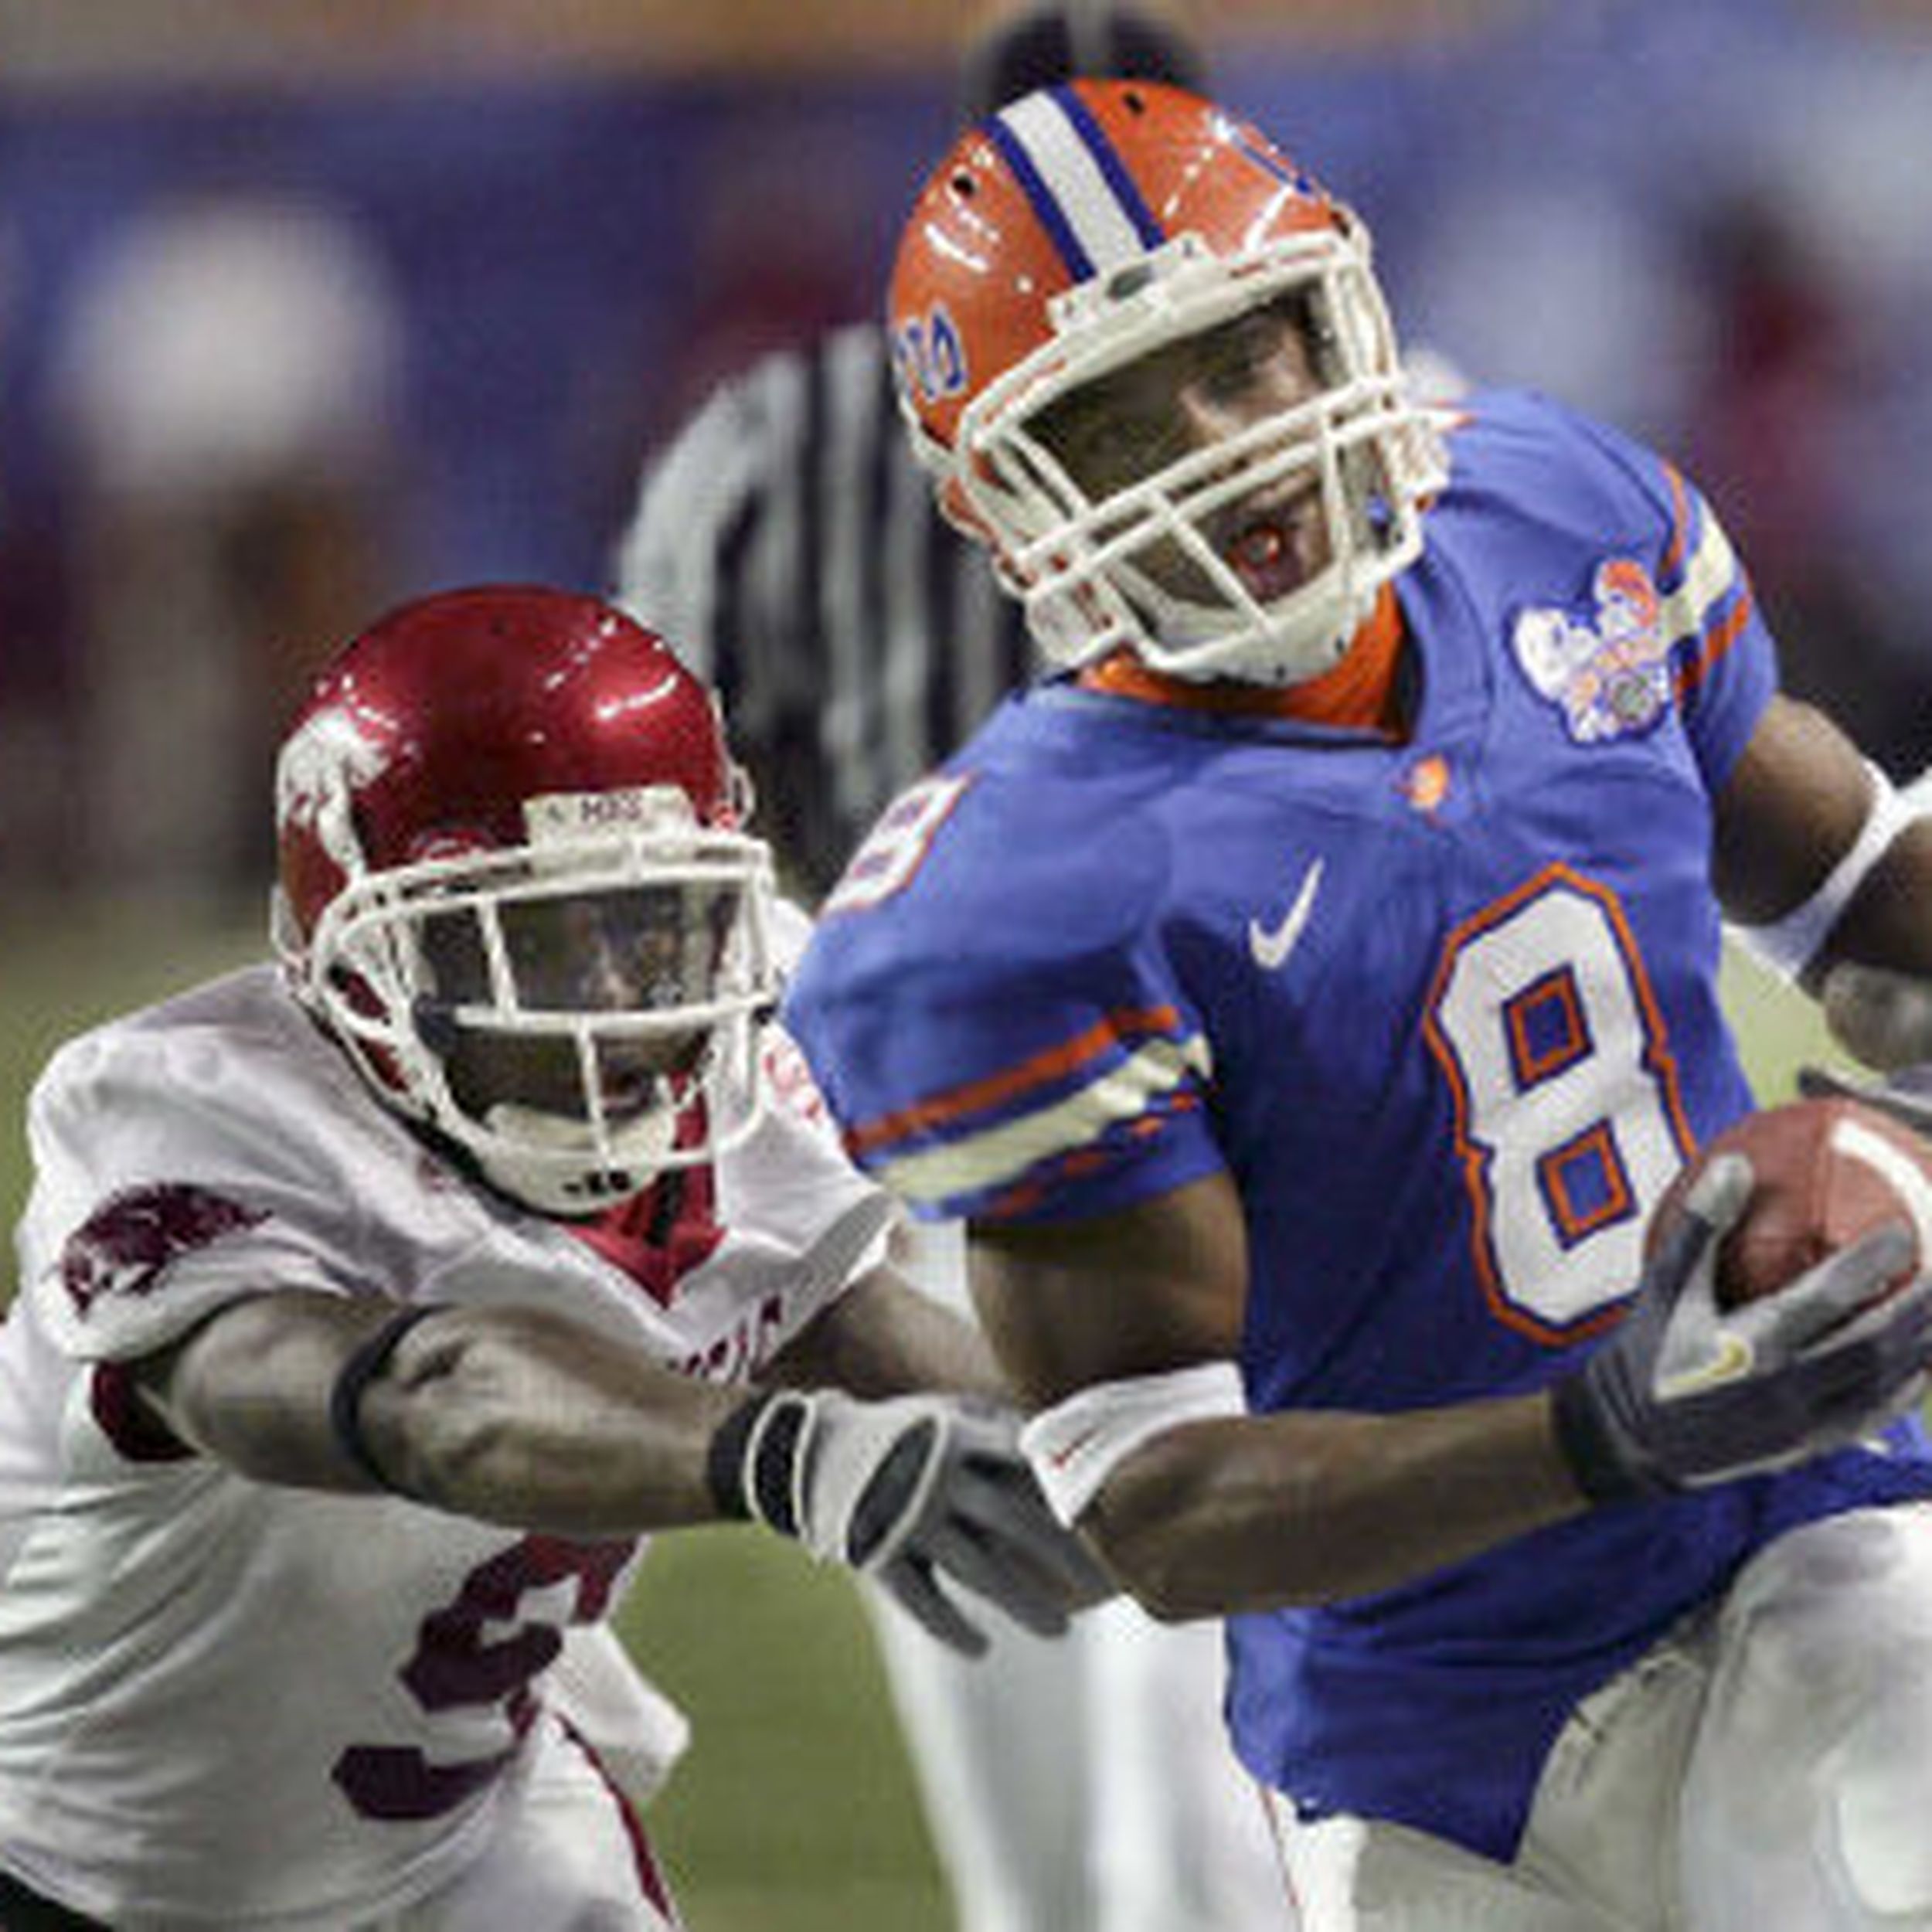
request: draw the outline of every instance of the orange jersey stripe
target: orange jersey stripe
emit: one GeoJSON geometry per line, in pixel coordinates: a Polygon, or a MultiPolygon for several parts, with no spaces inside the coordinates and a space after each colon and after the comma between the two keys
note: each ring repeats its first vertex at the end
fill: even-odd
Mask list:
{"type": "Polygon", "coordinates": [[[1675,696],[1680,705],[1687,699],[1736,641],[1754,610],[1754,600],[1748,582],[1744,582],[1730,613],[1706,633],[1699,652],[1677,671],[1674,681],[1675,696]]]}
{"type": "Polygon", "coordinates": [[[868,1154],[934,1127],[1000,1104],[1027,1090],[1063,1078],[1134,1035],[1171,1033],[1179,1026],[1180,1015],[1174,1007],[1129,1010],[1110,1015],[1068,1040],[1043,1051],[999,1073],[970,1082],[929,1100],[855,1126],[845,1136],[845,1145],[855,1157],[868,1154]]]}
{"type": "Polygon", "coordinates": [[[1675,466],[1667,462],[1663,465],[1672,495],[1672,530],[1670,541],[1661,563],[1660,576],[1667,579],[1675,576],[1682,566],[1687,552],[1690,515],[1689,492],[1683,477],[1675,466]]]}

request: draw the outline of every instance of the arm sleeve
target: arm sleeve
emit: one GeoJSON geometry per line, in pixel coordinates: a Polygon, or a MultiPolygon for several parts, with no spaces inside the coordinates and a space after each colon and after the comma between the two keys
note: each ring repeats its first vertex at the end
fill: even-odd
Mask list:
{"type": "Polygon", "coordinates": [[[759,1242],[797,1257],[806,1283],[801,1308],[820,1306],[883,1260],[895,1211],[890,1196],[849,1159],[805,1059],[784,1029],[773,1024],[765,1029],[760,1048],[769,1103],[758,1127],[747,1141],[723,1157],[717,1168],[718,1214],[740,1240],[759,1242]]]}
{"type": "Polygon", "coordinates": [[[1682,716],[1707,789],[1713,796],[1721,789],[1778,685],[1776,650],[1744,569],[1709,503],[1674,470],[1665,466],[1674,495],[1674,532],[1661,583],[1670,617],[1674,681],[1682,716]]]}

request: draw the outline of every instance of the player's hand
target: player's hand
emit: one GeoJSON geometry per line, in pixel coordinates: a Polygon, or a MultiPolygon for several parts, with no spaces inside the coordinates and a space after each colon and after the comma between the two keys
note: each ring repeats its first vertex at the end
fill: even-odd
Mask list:
{"type": "Polygon", "coordinates": [[[1821,1005],[1828,1026],[1838,1044],[1865,1065],[1886,1073],[1932,1062],[1932,979],[1848,961],[1831,968],[1820,991],[1821,1005]]]}
{"type": "Polygon", "coordinates": [[[1874,1433],[1923,1397],[1932,1359],[1932,1277],[1920,1277],[1896,1292],[1888,1287],[1913,1257],[1913,1237],[1903,1226],[1883,1227],[1820,1263],[1777,1293],[1735,1308],[1720,1308],[1715,1291],[1718,1244],[1743,1214],[1753,1183],[1748,1162],[1736,1156],[1715,1161],[1689,1192],[1681,1219],[1659,1246],[1625,1319],[1580,1369],[1553,1389],[1558,1436],[1581,1488],[1600,1502],[1693,1487],[1787,1466],[1874,1433]]]}
{"type": "Polygon", "coordinates": [[[725,1502],[800,1540],[820,1559],[838,1561],[878,1578],[936,1638],[970,1656],[983,1653],[988,1639],[957,1598],[959,1586],[1026,1628],[1044,1636],[1063,1633],[1071,1611],[1111,1593],[1113,1587],[1080,1541],[1056,1521],[1018,1448],[1019,1417],[1010,1411],[953,1396],[920,1395],[868,1403],[831,1390],[777,1392],[750,1404],[720,1430],[713,1454],[713,1487],[725,1502]]]}

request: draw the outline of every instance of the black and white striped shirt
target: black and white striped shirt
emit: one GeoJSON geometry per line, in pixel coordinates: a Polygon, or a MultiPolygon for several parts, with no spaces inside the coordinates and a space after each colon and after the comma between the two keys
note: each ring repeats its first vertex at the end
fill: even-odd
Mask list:
{"type": "Polygon", "coordinates": [[[815,897],[828,889],[858,841],[892,796],[951,751],[1034,665],[1017,604],[1001,592],[979,548],[943,523],[897,414],[883,329],[854,324],[802,349],[770,355],[721,387],[645,468],[637,505],[618,553],[615,600],[656,630],[722,695],[733,743],[760,789],[759,820],[799,888],[815,897]]]}

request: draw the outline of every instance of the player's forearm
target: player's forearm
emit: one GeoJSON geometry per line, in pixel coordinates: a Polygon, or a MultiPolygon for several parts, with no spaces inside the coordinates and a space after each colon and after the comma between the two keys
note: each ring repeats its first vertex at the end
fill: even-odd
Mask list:
{"type": "Polygon", "coordinates": [[[1005,1399],[1006,1386],[983,1336],[964,1320],[906,1283],[889,1267],[880,1267],[857,1282],[826,1308],[774,1362],[773,1379],[802,1384],[832,1384],[862,1396],[876,1397],[926,1389],[940,1389],[1005,1399]]]}
{"type": "Polygon", "coordinates": [[[1546,1400],[1538,1396],[1392,1416],[1308,1413],[1189,1423],[1155,1440],[1117,1470],[1081,1522],[1127,1587],[1156,1615],[1172,1621],[1343,1599],[1393,1587],[1577,1512],[1585,1505],[1553,1437],[1546,1400]]]}
{"type": "MultiPolygon", "coordinates": [[[[580,1536],[624,1535],[711,1519],[719,1513],[705,1478],[706,1450],[719,1421],[743,1400],[743,1392],[694,1381],[548,1310],[440,1308],[406,1332],[362,1388],[354,1411],[367,1461],[392,1486],[453,1511],[517,1527],[580,1536]]],[[[185,1441],[254,1481],[315,1488],[366,1492],[375,1480],[344,1444],[331,1400],[346,1363],[397,1315],[393,1302],[291,1291],[231,1304],[168,1352],[136,1366],[142,1392],[185,1441]]]]}
{"type": "Polygon", "coordinates": [[[689,1379],[630,1350],[600,1345],[582,1329],[532,1310],[444,1316],[406,1338],[395,1363],[366,1390],[359,1410],[361,1431],[372,1460],[400,1490],[459,1514],[516,1526],[580,1536],[627,1535],[714,1520],[719,1511],[706,1479],[706,1451],[719,1423],[744,1400],[744,1392],[689,1379]]]}

